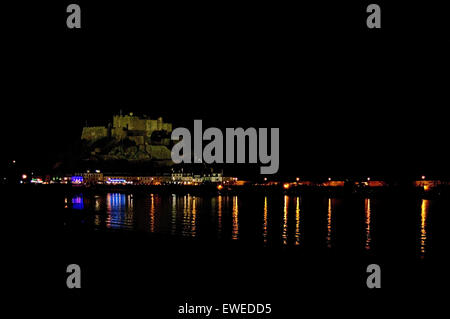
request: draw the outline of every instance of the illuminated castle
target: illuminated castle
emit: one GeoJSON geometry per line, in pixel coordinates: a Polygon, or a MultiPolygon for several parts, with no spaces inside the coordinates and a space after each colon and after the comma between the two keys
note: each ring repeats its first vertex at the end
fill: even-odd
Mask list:
{"type": "Polygon", "coordinates": [[[145,115],[139,117],[130,112],[128,115],[113,115],[113,121],[106,126],[85,126],[82,131],[81,138],[83,142],[92,147],[90,151],[90,155],[98,155],[106,159],[170,159],[170,150],[166,147],[170,145],[170,135],[172,131],[172,123],[164,123],[162,117],[152,119],[145,115]],[[110,149],[106,152],[105,145],[110,149]],[[111,145],[115,146],[111,150],[111,145]]]}
{"type": "Polygon", "coordinates": [[[148,138],[152,136],[153,132],[158,131],[163,131],[167,133],[172,133],[172,123],[164,123],[162,117],[155,119],[151,119],[145,115],[141,117],[133,115],[133,112],[128,115],[117,115],[113,116],[113,122],[106,127],[102,126],[83,127],[82,136],[81,135],[82,140],[93,141],[103,138],[110,137],[118,140],[122,140],[125,138],[135,141],[137,145],[145,144],[145,138],[148,138]]]}

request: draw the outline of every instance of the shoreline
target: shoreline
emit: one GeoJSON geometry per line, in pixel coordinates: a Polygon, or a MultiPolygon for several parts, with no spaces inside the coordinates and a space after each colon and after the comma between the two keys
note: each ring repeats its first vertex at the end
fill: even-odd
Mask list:
{"type": "Polygon", "coordinates": [[[106,193],[110,192],[131,193],[138,193],[143,192],[147,193],[170,194],[210,195],[213,196],[224,195],[255,194],[292,195],[313,193],[320,194],[327,194],[335,196],[388,194],[405,195],[411,195],[425,197],[446,196],[450,196],[450,186],[446,185],[439,186],[426,190],[420,187],[408,186],[360,187],[342,186],[333,186],[329,187],[325,186],[305,186],[303,185],[293,186],[286,189],[281,185],[272,186],[256,185],[224,185],[219,189],[215,184],[199,185],[106,185],[102,184],[85,186],[86,185],[56,184],[41,185],[39,184],[24,184],[20,185],[2,185],[3,188],[8,188],[18,190],[35,190],[62,191],[70,193],[75,193],[79,192],[88,193],[106,193]]]}

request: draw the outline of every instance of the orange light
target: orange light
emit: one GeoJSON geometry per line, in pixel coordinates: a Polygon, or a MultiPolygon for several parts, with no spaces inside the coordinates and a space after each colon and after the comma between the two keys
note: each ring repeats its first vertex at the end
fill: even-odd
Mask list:
{"type": "Polygon", "coordinates": [[[298,176],[296,179],[297,183],[300,179],[298,176]]]}
{"type": "Polygon", "coordinates": [[[426,178],[423,174],[422,179],[423,180],[426,178]]]}
{"type": "Polygon", "coordinates": [[[222,185],[218,185],[217,188],[218,190],[222,190],[223,188],[223,186],[222,185]]]}
{"type": "Polygon", "coordinates": [[[27,175],[25,174],[23,174],[22,177],[22,179],[27,179],[27,175]]]}
{"type": "Polygon", "coordinates": [[[290,185],[287,183],[286,183],[283,185],[284,189],[289,189],[290,185]]]}

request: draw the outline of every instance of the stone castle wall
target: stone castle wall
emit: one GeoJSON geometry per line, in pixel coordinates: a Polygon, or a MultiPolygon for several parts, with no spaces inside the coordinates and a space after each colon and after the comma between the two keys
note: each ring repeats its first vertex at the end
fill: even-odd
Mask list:
{"type": "Polygon", "coordinates": [[[105,127],[99,126],[95,126],[97,127],[83,127],[81,139],[88,140],[97,140],[103,138],[108,137],[108,129],[105,127]]]}
{"type": "Polygon", "coordinates": [[[164,130],[171,134],[172,130],[172,123],[164,123],[162,116],[157,119],[151,119],[148,117],[142,117],[136,116],[131,113],[128,115],[117,115],[113,116],[112,128],[109,128],[100,126],[92,127],[84,127],[82,133],[81,139],[93,141],[110,136],[115,139],[121,140],[127,137],[130,138],[139,144],[143,144],[145,140],[145,137],[150,137],[154,131],[159,131],[164,130]]]}
{"type": "Polygon", "coordinates": [[[135,116],[131,114],[129,115],[117,115],[113,117],[112,137],[120,139],[124,138],[126,135],[126,131],[143,131],[144,136],[150,137],[154,131],[164,130],[170,133],[172,130],[172,123],[164,123],[162,116],[157,119],[143,118],[135,116]],[[125,130],[125,136],[123,135],[125,130]]]}

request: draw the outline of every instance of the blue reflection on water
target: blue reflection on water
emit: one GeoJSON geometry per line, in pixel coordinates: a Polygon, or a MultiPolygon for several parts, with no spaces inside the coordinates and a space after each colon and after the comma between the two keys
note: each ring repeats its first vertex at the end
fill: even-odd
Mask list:
{"type": "Polygon", "coordinates": [[[108,216],[106,222],[107,227],[115,229],[124,228],[132,228],[133,220],[133,214],[131,210],[127,209],[127,203],[125,194],[115,193],[107,193],[107,210],[108,216]]]}
{"type": "Polygon", "coordinates": [[[73,209],[82,210],[84,209],[84,205],[83,196],[82,194],[78,195],[77,195],[72,198],[72,207],[73,209]]]}

